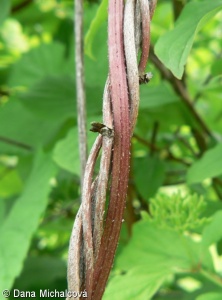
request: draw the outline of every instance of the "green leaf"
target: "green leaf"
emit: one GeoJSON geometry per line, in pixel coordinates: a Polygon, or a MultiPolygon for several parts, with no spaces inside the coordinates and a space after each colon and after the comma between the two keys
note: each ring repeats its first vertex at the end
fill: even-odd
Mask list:
{"type": "Polygon", "coordinates": [[[80,174],[80,162],[78,146],[78,129],[76,126],[75,128],[70,130],[65,138],[57,142],[53,152],[53,158],[56,163],[61,167],[64,169],[76,174],[80,174]]]}
{"type": "MultiPolygon", "coordinates": [[[[69,131],[66,137],[58,142],[55,147],[53,153],[53,158],[56,163],[62,168],[71,172],[75,174],[80,174],[80,160],[79,156],[78,137],[78,128],[76,127],[69,131]]],[[[88,142],[89,149],[91,149],[91,147],[96,137],[96,135],[91,132],[89,132],[88,137],[89,137],[88,142]]]]}
{"type": "Polygon", "coordinates": [[[219,210],[219,211],[215,213],[210,224],[206,225],[204,228],[202,236],[202,246],[203,248],[207,248],[214,243],[218,242],[222,237],[222,228],[221,224],[222,216],[222,210],[219,210]]]}
{"type": "MultiPolygon", "coordinates": [[[[55,30],[58,29],[61,19],[59,16],[55,17],[55,12],[56,6],[60,4],[57,2],[50,1],[45,4],[47,2],[37,1],[30,1],[28,6],[27,5],[22,9],[17,10],[13,17],[17,19],[23,26],[23,27],[32,30],[27,32],[32,37],[32,33],[36,33],[40,37],[42,33],[46,32],[50,34],[55,34],[55,30]],[[37,23],[37,28],[36,26],[37,23]]],[[[23,2],[20,0],[13,0],[14,5],[23,2]]],[[[40,40],[43,44],[46,39],[44,38],[40,40]]],[[[35,46],[37,40],[35,36],[34,44],[35,46]]],[[[47,43],[49,40],[47,38],[47,43]]],[[[72,6],[69,8],[72,9],[72,6]]]]}
{"type": "MultiPolygon", "coordinates": [[[[20,95],[20,99],[23,105],[35,116],[43,120],[54,121],[52,122],[59,123],[63,122],[69,118],[76,118],[77,114],[76,100],[75,81],[69,76],[63,75],[65,76],[50,77],[46,77],[30,88],[27,92],[20,95]]],[[[101,101],[102,97],[99,97],[100,91],[101,91],[99,87],[98,88],[94,86],[95,87],[86,87],[87,110],[89,115],[101,112],[101,108],[102,106],[101,101]]]]}
{"type": "Polygon", "coordinates": [[[15,282],[15,287],[20,290],[25,290],[27,291],[34,287],[39,286],[43,289],[44,288],[48,288],[52,282],[60,278],[63,278],[66,273],[66,263],[62,260],[55,257],[44,255],[46,256],[28,257],[25,262],[23,270],[19,277],[15,282]]]}
{"type": "Polygon", "coordinates": [[[160,270],[155,268],[151,269],[149,267],[149,272],[147,272],[147,269],[139,267],[135,267],[124,275],[117,275],[112,278],[105,291],[103,298],[105,300],[133,300],[137,299],[138,300],[151,299],[151,298],[161,286],[169,277],[169,273],[167,269],[160,270]]]}
{"type": "Polygon", "coordinates": [[[196,300],[221,300],[222,298],[222,293],[217,293],[211,292],[213,293],[206,293],[201,295],[196,298],[196,300]]]}
{"type": "Polygon", "coordinates": [[[20,193],[22,188],[22,182],[16,170],[12,168],[3,168],[1,165],[0,167],[0,197],[6,198],[20,193]]]}
{"type": "Polygon", "coordinates": [[[199,261],[199,244],[184,236],[174,231],[163,229],[148,221],[139,221],[133,228],[133,236],[123,252],[117,259],[117,268],[127,271],[135,266],[140,266],[144,268],[150,264],[150,267],[155,266],[157,270],[167,268],[169,272],[179,272],[191,270],[194,265],[199,261]]]}
{"type": "Polygon", "coordinates": [[[75,90],[75,84],[74,80],[67,76],[58,77],[47,77],[42,80],[35,85],[26,93],[20,96],[22,103],[28,110],[42,119],[47,120],[53,120],[55,121],[60,120],[64,120],[71,117],[76,117],[76,113],[75,90]]]}
{"type": "Polygon", "coordinates": [[[39,152],[36,158],[32,172],[27,181],[23,194],[16,201],[5,220],[0,229],[0,290],[6,289],[10,289],[14,280],[20,273],[23,265],[23,262],[28,250],[32,236],[38,226],[39,220],[47,205],[48,199],[48,195],[50,191],[50,186],[49,181],[55,173],[55,167],[51,160],[50,156],[39,152]]]}
{"type": "Polygon", "coordinates": [[[143,157],[139,158],[136,158],[134,162],[135,182],[140,194],[141,194],[143,198],[147,200],[154,195],[163,182],[165,169],[163,161],[162,161],[157,157],[143,157]]]}
{"type": "MultiPolygon", "coordinates": [[[[141,99],[143,103],[140,107],[139,113],[139,117],[137,121],[137,125],[136,129],[139,128],[138,135],[144,136],[144,134],[147,135],[147,128],[152,128],[154,123],[158,122],[160,130],[164,131],[164,132],[172,130],[172,126],[182,126],[186,124],[192,127],[197,126],[195,121],[192,117],[188,109],[183,102],[179,101],[174,101],[170,103],[163,104],[164,101],[159,102],[160,105],[155,105],[151,104],[149,108],[149,104],[145,101],[153,103],[151,99],[147,97],[147,99],[141,99]],[[165,116],[167,111],[167,117],[165,116]],[[149,114],[149,118],[147,117],[149,114]]],[[[158,96],[155,96],[155,100],[159,98],[158,96]]]]}
{"type": "MultiPolygon", "coordinates": [[[[121,275],[113,276],[110,280],[105,293],[104,299],[119,299],[123,300],[136,299],[150,299],[166,279],[177,273],[188,272],[198,265],[199,259],[199,244],[194,242],[190,239],[175,232],[157,227],[147,221],[140,221],[133,226],[133,235],[130,241],[117,258],[116,266],[114,271],[122,273],[121,275]],[[127,285],[128,280],[129,280],[129,284],[127,285]]],[[[208,257],[204,263],[212,265],[208,257]]]]}
{"type": "Polygon", "coordinates": [[[35,148],[40,145],[44,145],[50,142],[57,132],[62,122],[59,118],[57,122],[52,122],[47,119],[41,120],[37,117],[32,114],[26,109],[22,105],[20,102],[14,99],[11,99],[4,105],[0,109],[0,136],[4,137],[13,142],[14,141],[15,143],[7,143],[0,140],[0,148],[3,153],[12,153],[14,154],[27,152],[27,150],[20,146],[16,145],[16,141],[21,144],[27,145],[35,148]]]}
{"type": "Polygon", "coordinates": [[[86,34],[84,44],[85,42],[85,52],[90,58],[95,59],[94,55],[93,54],[92,47],[95,36],[103,23],[105,22],[107,18],[108,0],[102,0],[101,4],[100,5],[94,18],[91,23],[88,31],[86,34]]]}
{"type": "Polygon", "coordinates": [[[220,143],[212,149],[206,151],[202,158],[195,162],[189,169],[187,175],[187,180],[188,184],[191,184],[200,182],[207,178],[211,178],[219,175],[222,174],[222,162],[221,158],[222,148],[222,143],[220,143]]]}
{"type": "Polygon", "coordinates": [[[159,59],[164,63],[166,67],[170,69],[177,78],[181,79],[183,74],[185,65],[193,43],[195,35],[208,21],[211,18],[218,12],[219,12],[222,6],[222,0],[215,0],[213,1],[205,0],[203,1],[195,2],[191,2],[187,4],[182,12],[175,25],[175,28],[164,35],[160,37],[155,47],[155,52],[159,59]]]}
{"type": "Polygon", "coordinates": [[[65,73],[67,63],[65,60],[65,49],[63,45],[55,42],[51,44],[40,44],[40,46],[31,50],[27,53],[22,56],[21,58],[13,67],[12,73],[9,79],[9,85],[13,87],[16,86],[27,87],[31,86],[40,80],[44,77],[53,76],[56,74],[60,75],[65,73]]]}
{"type": "Polygon", "coordinates": [[[5,19],[8,15],[10,11],[10,6],[11,6],[10,2],[12,1],[8,0],[1,0],[0,18],[0,25],[2,24],[5,19]]]}
{"type": "Polygon", "coordinates": [[[99,98],[102,99],[102,98],[104,87],[108,72],[108,51],[107,42],[103,42],[107,40],[107,26],[106,22],[103,22],[100,27],[94,38],[93,43],[95,46],[95,50],[93,53],[93,55],[95,59],[93,59],[87,55],[85,57],[85,70],[86,84],[92,88],[96,90],[99,88],[101,90],[99,98]]]}
{"type": "Polygon", "coordinates": [[[215,60],[212,65],[211,68],[211,72],[213,76],[217,76],[222,74],[222,59],[217,59],[219,60],[215,60]]]}
{"type": "Polygon", "coordinates": [[[150,86],[142,85],[140,89],[140,99],[141,97],[140,104],[140,109],[156,107],[172,103],[178,102],[179,98],[166,83],[163,82],[157,86],[150,86]]]}
{"type": "Polygon", "coordinates": [[[0,229],[4,221],[4,219],[6,212],[6,206],[5,204],[6,200],[1,198],[0,199],[0,229]]]}

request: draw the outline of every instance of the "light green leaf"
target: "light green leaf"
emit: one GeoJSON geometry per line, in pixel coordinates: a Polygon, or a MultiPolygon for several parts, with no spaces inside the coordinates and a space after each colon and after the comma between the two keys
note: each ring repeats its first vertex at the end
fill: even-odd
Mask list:
{"type": "Polygon", "coordinates": [[[105,42],[107,39],[107,26],[106,22],[102,22],[100,27],[93,39],[93,43],[92,48],[93,54],[92,54],[95,59],[93,59],[88,55],[85,56],[85,70],[86,84],[89,86],[93,87],[95,89],[100,89],[100,94],[99,98],[102,99],[102,98],[104,87],[108,72],[108,50],[107,43],[105,42]]]}
{"type": "Polygon", "coordinates": [[[80,174],[80,160],[79,156],[78,139],[78,129],[76,126],[75,128],[70,130],[65,138],[57,142],[53,152],[53,158],[56,163],[61,167],[64,169],[76,174],[80,174]]]}
{"type": "Polygon", "coordinates": [[[188,184],[191,184],[200,182],[207,178],[211,178],[219,175],[222,174],[222,162],[221,158],[222,150],[222,143],[219,144],[213,148],[205,152],[205,153],[202,158],[195,162],[189,169],[187,175],[187,180],[188,184]]]}
{"type": "Polygon", "coordinates": [[[5,19],[8,15],[10,11],[10,6],[11,6],[10,2],[12,1],[8,0],[1,0],[0,18],[0,25],[2,24],[5,19]]]}
{"type": "Polygon", "coordinates": [[[154,224],[147,221],[139,221],[133,228],[133,236],[123,252],[117,259],[117,268],[119,268],[126,271],[136,266],[140,266],[145,269],[148,264],[151,268],[155,266],[157,270],[167,268],[169,273],[174,272],[180,272],[190,270],[199,261],[199,244],[194,242],[190,239],[174,231],[163,229],[154,224]]]}
{"type": "Polygon", "coordinates": [[[201,295],[196,298],[196,300],[221,300],[222,298],[222,293],[217,293],[211,292],[213,293],[206,293],[201,295]]]}
{"type": "Polygon", "coordinates": [[[156,157],[141,157],[135,159],[134,165],[135,179],[136,185],[140,194],[141,194],[143,198],[147,200],[151,197],[154,196],[157,190],[161,185],[163,182],[165,169],[163,161],[156,157]]]}
{"type": "Polygon", "coordinates": [[[169,277],[169,272],[165,269],[160,270],[155,268],[149,268],[149,272],[147,272],[147,268],[136,267],[131,270],[125,275],[117,275],[112,278],[105,291],[103,298],[105,300],[136,300],[134,299],[141,300],[145,300],[143,299],[149,300],[169,277]]]}
{"type": "Polygon", "coordinates": [[[0,290],[6,289],[10,289],[14,280],[20,273],[23,265],[23,262],[28,250],[32,236],[38,226],[39,220],[47,205],[48,196],[50,189],[49,181],[55,173],[55,167],[51,160],[50,156],[39,152],[36,158],[32,172],[29,177],[23,193],[16,201],[5,220],[0,229],[0,290]]]}
{"type": "Polygon", "coordinates": [[[90,25],[88,32],[86,33],[85,40],[85,52],[90,58],[95,59],[94,55],[93,54],[92,47],[95,36],[98,31],[103,23],[107,18],[108,0],[102,0],[102,1],[99,7],[95,16],[90,25]]]}
{"type": "MultiPolygon", "coordinates": [[[[53,158],[56,163],[61,167],[64,169],[69,171],[75,174],[80,174],[80,159],[79,155],[78,136],[78,128],[76,127],[69,131],[66,137],[58,142],[55,147],[53,153],[53,158]]],[[[94,141],[95,141],[96,135],[89,131],[88,136],[88,143],[89,149],[90,149],[94,141]]]]}
{"type": "Polygon", "coordinates": [[[159,59],[164,63],[166,67],[170,69],[175,76],[180,79],[183,74],[185,65],[194,40],[195,35],[208,21],[211,18],[222,8],[222,0],[213,0],[215,1],[203,0],[205,1],[193,2],[189,2],[185,7],[175,25],[175,28],[164,35],[160,37],[155,47],[155,52],[159,59]]]}
{"type": "Polygon", "coordinates": [[[1,165],[0,167],[0,197],[6,198],[20,193],[22,188],[22,182],[16,170],[12,168],[3,168],[1,165]]]}
{"type": "MultiPolygon", "coordinates": [[[[117,258],[115,270],[113,271],[120,272],[121,275],[114,275],[110,280],[105,293],[104,299],[119,299],[123,300],[136,299],[150,299],[155,293],[166,279],[174,275],[172,274],[191,271],[193,267],[197,266],[199,261],[199,244],[194,242],[188,238],[170,230],[162,229],[147,221],[140,221],[134,225],[133,231],[133,235],[130,241],[117,258]],[[127,285],[128,280],[129,280],[129,284],[127,285]]],[[[211,262],[208,257],[204,263],[211,265],[211,262]]]]}
{"type": "Polygon", "coordinates": [[[204,228],[202,236],[202,246],[203,248],[207,248],[214,243],[218,242],[222,237],[222,228],[221,224],[222,216],[222,210],[218,210],[214,215],[210,224],[206,225],[204,228]]]}
{"type": "MultiPolygon", "coordinates": [[[[11,18],[7,18],[1,28],[1,38],[4,43],[5,48],[10,50],[11,53],[14,53],[15,57],[16,57],[15,53],[19,53],[26,52],[29,48],[30,47],[28,39],[26,35],[24,34],[22,25],[16,20],[11,18]]],[[[14,59],[12,57],[12,61],[14,62],[14,59]]]]}

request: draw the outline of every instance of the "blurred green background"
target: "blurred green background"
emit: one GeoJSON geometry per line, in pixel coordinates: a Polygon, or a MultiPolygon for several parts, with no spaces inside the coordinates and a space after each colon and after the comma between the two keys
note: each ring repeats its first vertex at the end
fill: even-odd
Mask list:
{"type": "MultiPolygon", "coordinates": [[[[154,74],[150,83],[141,87],[141,94],[139,115],[131,147],[132,158],[126,210],[117,255],[104,298],[108,300],[152,299],[215,300],[222,299],[222,145],[222,0],[209,1],[159,0],[151,25],[151,41],[152,47],[147,69],[154,74]]],[[[78,147],[74,54],[74,6],[72,0],[0,0],[0,292],[5,289],[25,291],[36,291],[37,299],[41,289],[65,291],[67,287],[66,276],[66,264],[70,233],[80,202],[80,167],[78,147]]],[[[87,126],[92,121],[102,121],[102,96],[108,70],[107,31],[107,1],[84,1],[85,61],[87,112],[87,126]]],[[[88,132],[89,150],[95,138],[95,133],[88,132]]]]}

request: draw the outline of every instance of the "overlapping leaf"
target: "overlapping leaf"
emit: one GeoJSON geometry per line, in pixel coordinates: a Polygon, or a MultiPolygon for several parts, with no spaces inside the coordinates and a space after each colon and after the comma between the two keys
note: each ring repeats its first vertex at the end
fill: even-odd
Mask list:
{"type": "Polygon", "coordinates": [[[87,33],[85,37],[85,52],[89,57],[94,58],[92,47],[95,36],[98,31],[107,18],[108,1],[106,0],[102,0],[101,4],[100,5],[94,18],[91,23],[87,33]]]}
{"type": "Polygon", "coordinates": [[[207,21],[219,11],[221,10],[222,6],[222,0],[215,0],[213,1],[205,0],[203,1],[191,2],[186,5],[178,20],[175,25],[175,28],[167,33],[160,37],[155,47],[155,52],[159,59],[164,63],[166,67],[170,69],[174,75],[178,78],[182,78],[184,67],[193,44],[194,38],[197,31],[201,29],[207,22],[207,21]]]}
{"type": "Polygon", "coordinates": [[[206,151],[202,158],[198,160],[192,165],[188,171],[187,178],[187,182],[190,184],[200,182],[207,178],[211,178],[219,175],[222,174],[222,162],[221,158],[222,148],[222,143],[218,144],[218,145],[211,149],[206,151]]]}

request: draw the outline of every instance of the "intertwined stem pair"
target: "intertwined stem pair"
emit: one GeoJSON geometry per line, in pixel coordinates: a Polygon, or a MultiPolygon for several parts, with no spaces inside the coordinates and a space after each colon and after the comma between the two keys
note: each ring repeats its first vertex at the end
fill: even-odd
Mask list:
{"type": "Polygon", "coordinates": [[[82,187],[82,202],[74,224],[70,242],[68,265],[68,286],[70,291],[87,291],[88,299],[101,299],[104,292],[106,283],[111,269],[119,237],[123,216],[128,185],[130,158],[130,142],[138,114],[139,98],[139,78],[143,77],[149,53],[150,35],[150,23],[157,1],[137,0],[127,0],[125,4],[123,0],[109,0],[108,23],[109,74],[105,87],[103,101],[103,128],[97,138],[90,152],[85,169],[82,187]],[[93,181],[94,168],[101,146],[102,150],[99,173],[93,181]],[[137,61],[138,53],[141,48],[139,67],[137,61]],[[105,204],[108,197],[108,208],[105,213],[105,204]]]}

